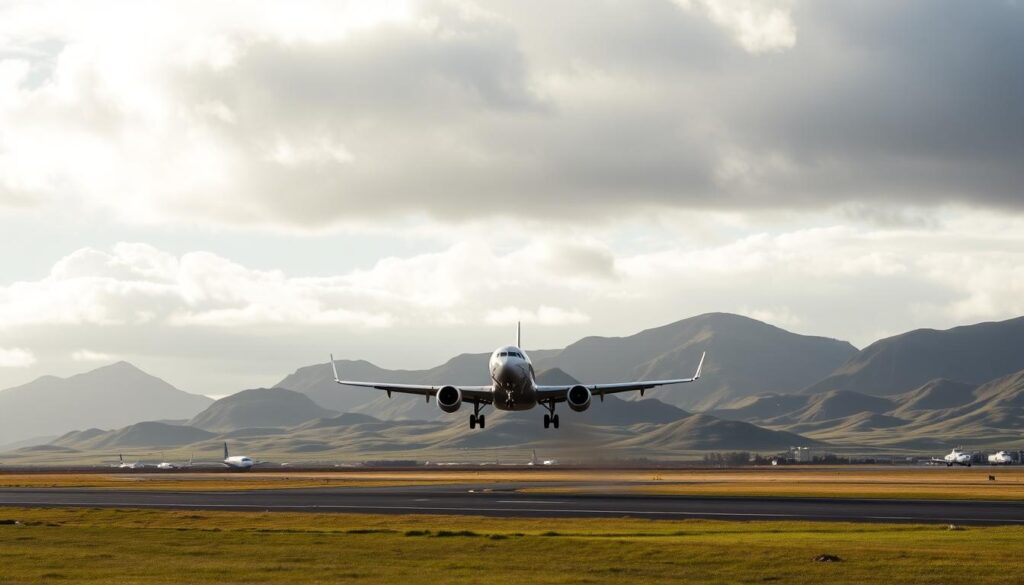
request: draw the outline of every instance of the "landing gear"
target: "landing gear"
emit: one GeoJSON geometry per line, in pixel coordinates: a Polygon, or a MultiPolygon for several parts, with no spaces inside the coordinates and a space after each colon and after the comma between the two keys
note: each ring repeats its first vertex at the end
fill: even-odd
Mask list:
{"type": "Polygon", "coordinates": [[[473,429],[478,426],[482,429],[485,428],[485,416],[480,413],[484,405],[482,405],[478,402],[474,402],[474,414],[470,415],[470,428],[473,429]]]}
{"type": "Polygon", "coordinates": [[[552,401],[545,405],[544,405],[549,411],[549,413],[544,415],[544,428],[547,429],[551,427],[549,426],[554,426],[555,429],[559,428],[559,416],[556,414],[554,414],[555,403],[552,401]]]}

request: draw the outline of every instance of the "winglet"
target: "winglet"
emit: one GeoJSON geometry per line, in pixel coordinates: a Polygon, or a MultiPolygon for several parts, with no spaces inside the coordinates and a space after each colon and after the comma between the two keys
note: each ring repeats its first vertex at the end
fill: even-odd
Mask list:
{"type": "Polygon", "coordinates": [[[696,380],[700,378],[703,365],[706,355],[706,351],[703,353],[696,371],[694,375],[693,379],[696,380]]]}
{"type": "Polygon", "coordinates": [[[330,356],[331,364],[335,382],[339,382],[339,378],[334,358],[333,359],[333,354],[330,354],[330,356]]]}
{"type": "Polygon", "coordinates": [[[521,321],[517,321],[517,332],[516,347],[521,349],[521,321]]]}

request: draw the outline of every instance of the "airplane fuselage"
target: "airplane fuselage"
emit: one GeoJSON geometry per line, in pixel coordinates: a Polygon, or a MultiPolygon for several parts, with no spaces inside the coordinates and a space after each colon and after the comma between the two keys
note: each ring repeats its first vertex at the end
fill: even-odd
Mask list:
{"type": "Polygon", "coordinates": [[[489,370],[492,383],[493,405],[497,410],[515,411],[528,410],[537,405],[537,394],[534,368],[527,354],[516,346],[505,346],[494,351],[489,360],[489,370]]]}
{"type": "Polygon", "coordinates": [[[945,463],[949,466],[956,465],[966,466],[970,467],[971,465],[972,455],[959,450],[960,449],[955,449],[948,454],[944,458],[945,463]]]}
{"type": "Polygon", "coordinates": [[[250,458],[246,456],[231,456],[224,459],[223,463],[229,468],[237,470],[248,470],[252,468],[255,462],[250,458]]]}

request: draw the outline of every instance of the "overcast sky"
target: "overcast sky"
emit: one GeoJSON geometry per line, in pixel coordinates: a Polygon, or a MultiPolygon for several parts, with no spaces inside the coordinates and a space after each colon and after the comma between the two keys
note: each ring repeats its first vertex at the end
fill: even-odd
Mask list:
{"type": "Polygon", "coordinates": [[[337,357],[365,358],[386,367],[428,367],[464,351],[486,351],[513,338],[515,320],[523,320],[526,347],[558,347],[586,335],[622,335],[708,311],[739,312],[794,331],[846,339],[859,346],[912,328],[948,326],[1024,315],[1024,3],[1015,0],[959,1],[558,0],[301,2],[0,2],[0,389],[49,373],[67,375],[124,358],[188,391],[217,395],[273,383],[297,367],[337,357]]]}

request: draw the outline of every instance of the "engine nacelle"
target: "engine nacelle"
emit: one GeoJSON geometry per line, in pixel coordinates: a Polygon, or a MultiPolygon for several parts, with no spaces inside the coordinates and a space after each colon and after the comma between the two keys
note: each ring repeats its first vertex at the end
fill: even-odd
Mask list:
{"type": "Polygon", "coordinates": [[[587,410],[591,403],[592,393],[588,388],[582,385],[575,385],[568,390],[566,397],[566,401],[568,405],[573,411],[580,412],[587,410]]]}
{"type": "Polygon", "coordinates": [[[436,400],[438,405],[441,410],[447,413],[452,413],[458,410],[462,403],[462,391],[453,386],[444,386],[437,391],[436,396],[436,400]]]}

